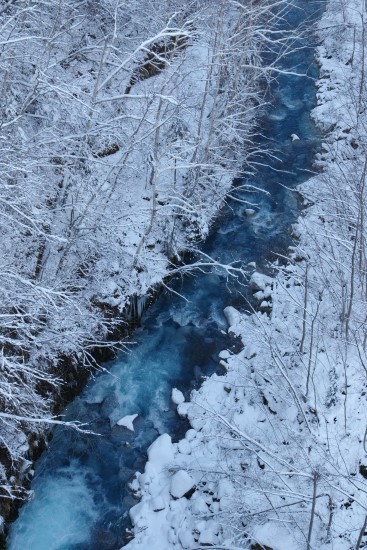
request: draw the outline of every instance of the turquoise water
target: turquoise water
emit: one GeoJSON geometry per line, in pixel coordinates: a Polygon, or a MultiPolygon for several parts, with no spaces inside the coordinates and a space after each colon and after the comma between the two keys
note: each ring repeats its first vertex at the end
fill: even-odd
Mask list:
{"type": "MultiPolygon", "coordinates": [[[[144,468],[147,446],[161,433],[168,432],[177,440],[188,427],[177,415],[170,401],[171,387],[179,387],[187,396],[202,378],[218,370],[218,354],[221,349],[238,346],[226,333],[227,326],[222,309],[230,304],[245,310],[249,291],[238,281],[228,281],[223,272],[215,271],[208,274],[198,274],[173,283],[175,289],[187,299],[164,293],[144,315],[140,327],[134,334],[130,353],[122,355],[105,367],[109,370],[92,379],[79,397],[67,407],[66,418],[88,422],[100,436],[81,435],[62,428],[56,429],[48,450],[37,463],[32,487],[35,498],[22,508],[18,519],[11,528],[8,544],[10,550],[118,550],[126,541],[125,529],[129,526],[128,509],[135,503],[127,485],[135,471],[144,468]],[[122,416],[138,413],[133,434],[115,424],[122,416]]],[[[238,196],[257,204],[255,216],[248,217],[245,211],[248,206],[233,201],[225,208],[203,250],[224,264],[236,260],[244,264],[255,260],[260,267],[277,252],[283,252],[290,241],[290,226],[299,213],[296,194],[289,190],[309,177],[314,154],[319,145],[319,137],[309,117],[315,98],[314,78],[318,71],[313,62],[313,44],[286,58],[287,65],[307,74],[310,78],[281,75],[272,91],[273,106],[261,122],[261,143],[276,149],[279,161],[258,157],[263,164],[253,179],[238,180],[237,184],[249,183],[263,189],[269,194],[236,192],[238,196]],[[302,140],[291,142],[291,133],[297,133],[302,140]]],[[[319,2],[297,0],[297,7],[289,17],[289,25],[294,26],[314,13],[319,2]]]]}

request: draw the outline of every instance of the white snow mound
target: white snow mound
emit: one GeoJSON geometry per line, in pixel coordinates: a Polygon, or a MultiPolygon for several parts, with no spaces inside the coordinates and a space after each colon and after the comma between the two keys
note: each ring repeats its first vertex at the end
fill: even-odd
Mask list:
{"type": "Polygon", "coordinates": [[[223,309],[223,311],[228,323],[230,327],[235,326],[237,325],[240,319],[240,314],[234,307],[230,306],[229,306],[223,309]]]}
{"type": "Polygon", "coordinates": [[[174,460],[174,454],[171,437],[167,434],[163,434],[154,441],[148,449],[148,458],[150,463],[158,466],[162,466],[174,460]]]}
{"type": "Polygon", "coordinates": [[[170,493],[175,498],[180,498],[182,497],[195,486],[195,482],[189,474],[183,470],[180,470],[174,474],[171,480],[170,493]]]}
{"type": "Polygon", "coordinates": [[[138,416],[138,414],[134,414],[132,415],[127,415],[120,419],[117,423],[117,425],[127,428],[129,430],[134,432],[133,422],[138,416]]]}
{"type": "Polygon", "coordinates": [[[184,396],[182,392],[176,388],[174,388],[172,389],[171,398],[172,402],[177,405],[184,402],[185,400],[184,396]]]}

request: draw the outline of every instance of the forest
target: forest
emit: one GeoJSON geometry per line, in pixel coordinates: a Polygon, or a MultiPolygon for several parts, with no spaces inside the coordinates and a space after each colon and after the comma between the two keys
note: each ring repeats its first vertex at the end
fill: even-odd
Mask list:
{"type": "Polygon", "coordinates": [[[80,387],[88,372],[98,370],[98,358],[123,345],[126,325],[138,314],[138,297],[146,297],[181,261],[182,252],[195,248],[206,235],[238,171],[252,170],[257,151],[254,143],[255,121],[265,102],[263,89],[276,67],[262,65],[261,52],[273,50],[272,32],[286,2],[278,2],[278,13],[272,15],[267,2],[203,1],[178,2],[172,1],[61,0],[57,1],[9,0],[0,7],[1,132],[0,199],[1,217],[1,285],[0,467],[2,512],[7,515],[15,502],[27,498],[26,475],[44,442],[47,431],[62,420],[56,415],[61,404],[80,387]]]}
{"type": "Polygon", "coordinates": [[[165,432],[150,446],[144,471],[136,474],[129,487],[141,501],[130,512],[133,539],[127,547],[153,550],[202,548],[268,550],[359,550],[367,546],[367,419],[365,411],[367,360],[366,177],[367,173],[366,0],[329,0],[312,3],[323,12],[315,24],[307,20],[297,29],[286,23],[289,9],[302,10],[302,0],[125,0],[5,0],[0,7],[0,223],[1,239],[0,268],[0,491],[2,521],[13,518],[19,505],[30,497],[31,470],[55,424],[83,433],[89,426],[63,420],[61,409],[103,365],[102,361],[123,348],[129,330],[158,289],[169,286],[170,277],[219,267],[230,278],[245,275],[254,294],[246,312],[228,306],[224,311],[232,337],[242,342],[241,351],[223,350],[219,356],[226,373],[211,375],[186,401],[177,389],[172,394],[179,415],[191,422],[185,438],[174,443],[165,432]],[[296,66],[284,70],[282,61],[304,47],[317,46],[317,105],[310,114],[321,135],[321,147],[308,178],[296,189],[302,209],[292,228],[292,245],[263,271],[245,272],[235,261],[227,265],[197,252],[227,199],[246,203],[242,197],[264,159],[275,159],[278,151],[259,146],[262,117],[272,104],[271,87],[283,74],[301,76],[296,66]],[[240,175],[243,186],[234,185],[240,175]],[[196,255],[192,265],[184,261],[196,255]]]}

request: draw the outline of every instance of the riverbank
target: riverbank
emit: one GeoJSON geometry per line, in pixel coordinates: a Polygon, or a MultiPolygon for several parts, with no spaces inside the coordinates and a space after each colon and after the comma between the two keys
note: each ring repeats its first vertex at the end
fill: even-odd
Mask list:
{"type": "Polygon", "coordinates": [[[280,257],[274,266],[274,278],[255,274],[251,283],[261,311],[243,314],[230,307],[225,310],[231,332],[242,339],[244,348],[238,355],[224,349],[220,357],[228,373],[210,377],[188,402],[179,402],[178,413],[188,417],[192,426],[183,440],[172,444],[169,435],[162,435],[147,452],[149,460],[143,474],[137,476],[131,487],[141,496],[141,503],[131,510],[135,538],[127,548],[251,548],[292,549],[307,548],[362,548],[365,542],[367,456],[365,399],[366,391],[366,325],[365,316],[366,272],[365,255],[366,99],[364,40],[366,12],[360,2],[341,3],[330,0],[318,27],[321,44],[316,51],[321,73],[318,82],[318,107],[312,112],[316,123],[326,134],[322,152],[316,157],[316,168],[322,172],[300,186],[305,208],[293,229],[295,241],[287,258],[280,257]]]}

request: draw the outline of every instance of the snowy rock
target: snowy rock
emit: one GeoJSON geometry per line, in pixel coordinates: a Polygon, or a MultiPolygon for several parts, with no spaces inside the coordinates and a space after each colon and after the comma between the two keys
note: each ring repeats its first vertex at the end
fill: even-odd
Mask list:
{"type": "Polygon", "coordinates": [[[21,452],[27,452],[29,449],[29,447],[26,435],[22,432],[19,432],[17,438],[18,451],[21,452]]]}
{"type": "Polygon", "coordinates": [[[244,355],[247,359],[251,359],[257,356],[257,351],[256,346],[248,345],[247,345],[244,350],[244,355]]]}
{"type": "Polygon", "coordinates": [[[178,534],[178,538],[181,544],[182,548],[187,549],[189,549],[193,547],[195,543],[195,540],[193,536],[189,531],[181,529],[178,534]]]}
{"type": "Polygon", "coordinates": [[[197,515],[204,514],[208,514],[208,510],[209,510],[208,506],[204,498],[200,496],[193,501],[191,507],[193,514],[197,515]]]}
{"type": "Polygon", "coordinates": [[[174,455],[172,443],[171,438],[168,434],[163,434],[154,441],[148,449],[148,459],[150,463],[154,465],[161,466],[165,464],[173,461],[174,455]]]}
{"type": "Polygon", "coordinates": [[[228,323],[230,327],[237,325],[240,319],[240,314],[234,307],[230,306],[229,306],[223,309],[223,311],[228,323]]]}
{"type": "Polygon", "coordinates": [[[181,454],[187,455],[191,454],[191,448],[190,443],[186,440],[188,439],[182,439],[178,444],[178,449],[181,454]]]}
{"type": "Polygon", "coordinates": [[[195,439],[197,435],[197,431],[194,429],[191,428],[186,432],[185,437],[189,442],[194,440],[195,439]]]}
{"type": "Polygon", "coordinates": [[[178,414],[183,417],[187,417],[188,413],[188,410],[190,406],[190,403],[186,402],[185,402],[178,404],[177,410],[178,414]]]}
{"type": "Polygon", "coordinates": [[[253,273],[250,279],[250,286],[253,290],[258,291],[264,291],[266,287],[267,286],[272,284],[274,280],[270,277],[261,273],[257,272],[256,272],[254,273],[253,273]]]}
{"type": "Polygon", "coordinates": [[[271,298],[272,292],[272,290],[270,286],[266,286],[265,290],[264,291],[264,298],[267,299],[271,298]]]}
{"type": "Polygon", "coordinates": [[[262,301],[264,299],[265,295],[263,291],[262,290],[255,292],[253,295],[254,298],[258,301],[262,301]]]}
{"type": "Polygon", "coordinates": [[[154,498],[153,498],[150,503],[151,507],[154,512],[158,512],[164,510],[166,507],[166,505],[162,496],[158,496],[154,498]]]}
{"type": "Polygon", "coordinates": [[[180,498],[184,496],[192,490],[195,486],[195,482],[189,474],[183,470],[180,470],[174,474],[171,480],[170,491],[171,495],[175,498],[180,498]]]}
{"type": "Polygon", "coordinates": [[[291,136],[290,136],[293,142],[294,141],[299,141],[300,139],[298,135],[296,134],[291,134],[291,136]]]}
{"type": "Polygon", "coordinates": [[[256,212],[254,209],[250,208],[246,209],[245,208],[245,213],[247,217],[249,217],[253,216],[256,212]]]}
{"type": "Polygon", "coordinates": [[[141,488],[146,489],[158,475],[158,470],[156,466],[157,465],[153,463],[148,461],[145,466],[145,470],[144,473],[140,474],[139,478],[139,483],[141,487],[141,488]]]}
{"type": "Polygon", "coordinates": [[[133,493],[137,493],[139,491],[140,487],[140,482],[139,484],[140,479],[140,477],[138,482],[138,480],[135,476],[134,479],[129,483],[129,487],[130,489],[133,493]]]}
{"type": "Polygon", "coordinates": [[[176,388],[174,388],[172,389],[171,398],[172,402],[177,405],[184,402],[185,400],[184,396],[182,392],[176,388]]]}
{"type": "Polygon", "coordinates": [[[150,476],[146,473],[142,473],[139,477],[139,483],[141,488],[144,488],[144,486],[148,486],[150,484],[151,480],[150,476]]]}
{"type": "Polygon", "coordinates": [[[171,528],[168,532],[168,536],[167,536],[170,546],[176,545],[177,541],[177,536],[174,530],[172,529],[171,528]]]}
{"type": "Polygon", "coordinates": [[[265,524],[256,526],[253,531],[253,537],[258,543],[260,547],[269,548],[273,550],[298,550],[299,546],[286,528],[278,524],[276,527],[274,522],[266,522],[265,524]],[[276,537],[273,536],[276,531],[276,537]]]}
{"type": "Polygon", "coordinates": [[[226,478],[224,478],[219,480],[218,485],[217,495],[219,499],[232,495],[235,491],[235,490],[231,481],[226,478]]]}
{"type": "Polygon", "coordinates": [[[200,533],[199,539],[198,541],[200,545],[205,546],[213,546],[217,544],[218,542],[218,538],[212,531],[208,530],[205,530],[200,533]]]}
{"type": "Polygon", "coordinates": [[[202,520],[195,522],[194,527],[196,532],[200,533],[206,529],[207,522],[205,521],[207,520],[202,519],[202,520]]]}
{"type": "Polygon", "coordinates": [[[221,360],[220,359],[219,364],[225,371],[228,371],[228,365],[227,361],[223,360],[221,360]]]}
{"type": "Polygon", "coordinates": [[[134,526],[138,526],[142,528],[146,526],[147,521],[146,512],[145,508],[146,506],[144,502],[141,502],[136,505],[130,509],[129,513],[131,521],[134,526]]]}
{"type": "Polygon", "coordinates": [[[157,469],[154,463],[148,461],[145,466],[145,473],[149,476],[151,480],[155,478],[157,475],[157,469]]]}
{"type": "MultiPolygon", "coordinates": [[[[221,510],[220,505],[221,501],[217,502],[218,501],[213,501],[211,505],[210,504],[210,509],[213,515],[214,515],[218,514],[221,510]]],[[[232,506],[233,504],[233,500],[232,498],[232,502],[229,502],[229,506],[232,506]]],[[[225,498],[227,498],[226,496],[225,498]]]]}
{"type": "Polygon", "coordinates": [[[116,425],[121,426],[126,428],[129,430],[134,432],[133,422],[138,416],[138,414],[132,414],[134,415],[129,415],[125,416],[118,421],[116,425]]]}

